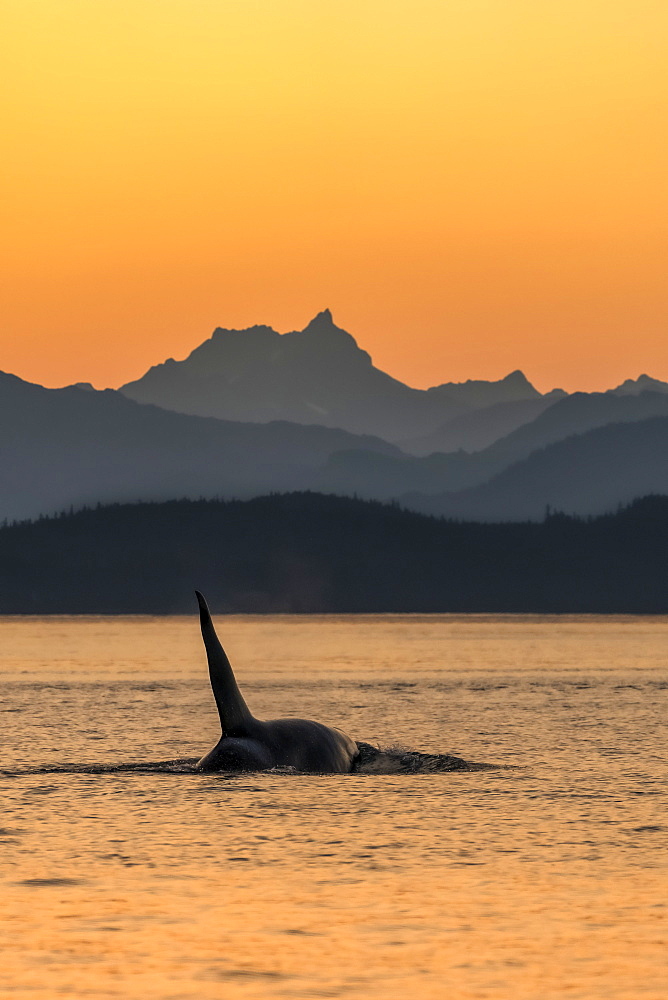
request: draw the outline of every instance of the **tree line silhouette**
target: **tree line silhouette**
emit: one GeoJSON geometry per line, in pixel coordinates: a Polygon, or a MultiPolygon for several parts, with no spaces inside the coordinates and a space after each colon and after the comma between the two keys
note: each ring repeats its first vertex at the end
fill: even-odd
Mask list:
{"type": "Polygon", "coordinates": [[[284,613],[409,612],[668,613],[668,496],[647,496],[611,514],[583,519],[547,510],[543,522],[481,523],[438,519],[410,512],[391,504],[313,493],[290,493],[239,501],[185,500],[100,506],[0,527],[0,614],[102,613],[191,613],[194,588],[204,591],[217,612],[284,613]]]}

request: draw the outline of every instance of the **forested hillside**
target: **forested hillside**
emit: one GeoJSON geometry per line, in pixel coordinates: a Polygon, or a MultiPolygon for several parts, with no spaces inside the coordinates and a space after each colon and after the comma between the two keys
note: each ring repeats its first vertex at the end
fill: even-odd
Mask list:
{"type": "Polygon", "coordinates": [[[616,513],[586,520],[550,513],[543,522],[491,524],[439,520],[375,502],[306,493],[267,496],[243,502],[186,501],[107,506],[0,529],[0,613],[192,613],[194,588],[204,591],[216,611],[245,612],[668,612],[668,497],[647,497],[616,513]]]}

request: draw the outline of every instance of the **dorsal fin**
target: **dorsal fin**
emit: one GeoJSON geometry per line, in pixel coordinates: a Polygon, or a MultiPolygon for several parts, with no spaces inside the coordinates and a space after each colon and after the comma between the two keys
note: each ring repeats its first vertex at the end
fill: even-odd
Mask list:
{"type": "Polygon", "coordinates": [[[201,629],[208,660],[210,680],[220,719],[223,736],[242,736],[246,734],[248,724],[253,718],[237,685],[232,668],[216,633],[206,601],[201,593],[195,591],[199,605],[201,629]]]}

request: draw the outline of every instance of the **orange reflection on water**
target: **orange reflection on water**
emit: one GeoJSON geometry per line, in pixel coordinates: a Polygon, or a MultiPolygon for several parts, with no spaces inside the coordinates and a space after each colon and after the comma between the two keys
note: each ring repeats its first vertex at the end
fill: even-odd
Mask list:
{"type": "Polygon", "coordinates": [[[278,774],[227,776],[169,772],[73,773],[66,765],[94,761],[108,765],[195,755],[215,736],[215,720],[194,622],[187,619],[32,619],[3,621],[3,816],[1,996],[178,999],[304,997],[530,1000],[565,997],[664,1000],[666,993],[666,725],[666,619],[550,619],[486,616],[389,616],[376,618],[231,619],[220,622],[253,707],[318,716],[346,727],[355,738],[410,739],[413,746],[520,765],[518,769],[452,774],[317,776],[278,774]],[[35,656],[35,639],[59,661],[49,682],[35,656]],[[264,653],[263,668],[255,671],[250,652],[264,653]]]}

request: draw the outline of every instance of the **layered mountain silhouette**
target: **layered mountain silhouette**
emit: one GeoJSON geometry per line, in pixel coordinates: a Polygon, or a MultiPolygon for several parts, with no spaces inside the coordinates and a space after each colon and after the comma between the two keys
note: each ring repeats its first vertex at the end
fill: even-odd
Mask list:
{"type": "Polygon", "coordinates": [[[511,466],[479,487],[427,497],[411,493],[401,498],[403,503],[411,509],[441,516],[483,521],[502,520],[541,520],[548,509],[579,515],[601,514],[644,494],[668,494],[668,416],[610,425],[570,437],[533,452],[525,459],[511,466]]]}
{"type": "Polygon", "coordinates": [[[250,424],[187,416],[136,403],[113,389],[99,392],[83,388],[47,389],[0,372],[0,451],[1,461],[0,520],[28,518],[88,503],[185,497],[250,496],[269,490],[292,490],[297,485],[308,485],[314,471],[322,466],[332,452],[353,447],[400,455],[399,449],[380,439],[356,436],[339,429],[286,423],[250,424]]]}
{"type": "MultiPolygon", "coordinates": [[[[579,393],[558,400],[533,420],[478,452],[435,453],[422,457],[356,451],[334,452],[311,480],[312,488],[324,491],[354,493],[364,498],[385,499],[400,498],[408,507],[464,517],[459,500],[453,509],[445,500],[431,504],[414,495],[418,492],[428,495],[459,491],[483,484],[509,467],[554,443],[578,434],[613,423],[642,421],[655,416],[668,416],[668,394],[646,392],[639,395],[589,394],[579,393]]],[[[630,498],[625,492],[624,496],[610,495],[609,505],[630,498]]],[[[506,516],[500,507],[498,511],[489,513],[490,518],[506,516]]],[[[566,480],[572,480],[576,474],[563,470],[566,480]]],[[[662,465],[660,454],[656,460],[662,465]]]]}
{"type": "Polygon", "coordinates": [[[558,400],[533,420],[493,444],[485,453],[488,458],[492,458],[499,468],[527,456],[533,451],[574,434],[578,434],[612,423],[644,420],[654,416],[668,415],[668,394],[645,391],[639,394],[591,393],[576,393],[558,400]]]}
{"type": "Polygon", "coordinates": [[[518,369],[496,382],[477,380],[442,384],[427,390],[413,389],[374,367],[369,356],[325,309],[303,330],[282,335],[263,325],[240,331],[219,329],[182,362],[169,360],[121,390],[96,391],[88,382],[52,391],[0,372],[0,520],[29,518],[84,504],[208,497],[246,498],[269,492],[307,490],[381,500],[396,499],[416,510],[454,517],[484,520],[542,517],[546,506],[586,514],[606,511],[641,494],[665,490],[666,455],[663,418],[668,420],[668,384],[643,374],[603,393],[539,393],[518,369]]]}
{"type": "Polygon", "coordinates": [[[668,393],[668,383],[653,378],[645,374],[641,374],[636,380],[628,379],[609,392],[619,395],[637,395],[643,392],[659,392],[668,393]]]}
{"type": "Polygon", "coordinates": [[[132,399],[189,414],[241,421],[265,422],[277,419],[342,428],[358,434],[373,434],[395,443],[431,432],[455,416],[503,402],[542,398],[521,372],[514,372],[497,382],[474,380],[463,383],[446,383],[427,390],[413,389],[373,366],[369,353],[359,348],[352,335],[335,325],[330,310],[323,310],[302,330],[281,335],[268,326],[255,326],[245,330],[218,329],[183,361],[168,360],[151,368],[143,377],[121,387],[121,391],[132,399]]]}
{"type": "Polygon", "coordinates": [[[461,449],[470,452],[479,451],[532,420],[566,394],[560,390],[554,390],[548,394],[531,398],[503,401],[462,414],[447,421],[429,434],[400,442],[402,449],[416,455],[427,455],[437,452],[453,452],[461,449]]]}

